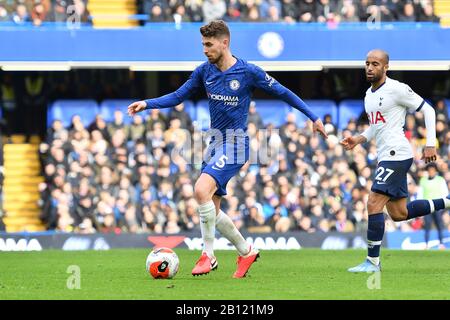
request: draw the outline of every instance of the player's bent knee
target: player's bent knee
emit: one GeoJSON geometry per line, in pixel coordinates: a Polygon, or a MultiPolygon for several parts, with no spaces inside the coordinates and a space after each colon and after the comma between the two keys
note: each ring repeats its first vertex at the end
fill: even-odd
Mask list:
{"type": "Polygon", "coordinates": [[[408,212],[406,211],[398,211],[393,214],[390,214],[393,221],[398,222],[407,220],[408,214],[408,212]]]}
{"type": "Polygon", "coordinates": [[[204,187],[197,185],[196,185],[194,190],[194,194],[196,201],[200,204],[207,202],[212,199],[209,192],[204,187]]]}
{"type": "Polygon", "coordinates": [[[215,185],[213,184],[211,185],[210,181],[203,179],[199,179],[195,185],[194,190],[194,194],[196,201],[200,204],[205,203],[211,200],[214,192],[215,185]]]}

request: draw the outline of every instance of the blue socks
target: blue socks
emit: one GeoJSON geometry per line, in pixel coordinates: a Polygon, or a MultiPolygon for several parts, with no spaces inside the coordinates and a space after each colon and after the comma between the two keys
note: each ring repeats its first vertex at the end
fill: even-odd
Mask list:
{"type": "Polygon", "coordinates": [[[445,204],[444,199],[436,199],[432,200],[417,200],[410,202],[407,206],[408,213],[407,220],[427,215],[433,212],[441,210],[445,208],[445,204]]]}
{"type": "Polygon", "coordinates": [[[434,205],[434,209],[436,209],[433,211],[437,211],[445,209],[445,203],[444,199],[436,199],[432,200],[434,205]]]}
{"type": "Polygon", "coordinates": [[[368,229],[367,233],[368,247],[368,258],[378,258],[380,254],[380,249],[382,241],[384,235],[385,225],[384,213],[376,213],[378,214],[369,215],[368,220],[368,229]]]}

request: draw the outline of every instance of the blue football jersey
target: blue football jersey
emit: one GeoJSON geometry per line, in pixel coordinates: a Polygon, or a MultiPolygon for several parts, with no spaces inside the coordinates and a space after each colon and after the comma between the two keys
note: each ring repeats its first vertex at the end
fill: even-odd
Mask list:
{"type": "Polygon", "coordinates": [[[272,95],[282,100],[302,112],[313,121],[316,121],[318,117],[312,113],[306,105],[300,98],[269,75],[259,67],[241,59],[237,58],[237,62],[226,71],[222,71],[214,64],[206,62],[196,68],[193,72],[188,80],[175,92],[159,98],[145,100],[147,104],[147,109],[171,107],[177,105],[188,98],[196,91],[204,88],[209,100],[209,109],[211,117],[211,129],[216,129],[225,134],[227,130],[247,130],[247,125],[248,111],[254,89],[259,88],[272,95]]]}

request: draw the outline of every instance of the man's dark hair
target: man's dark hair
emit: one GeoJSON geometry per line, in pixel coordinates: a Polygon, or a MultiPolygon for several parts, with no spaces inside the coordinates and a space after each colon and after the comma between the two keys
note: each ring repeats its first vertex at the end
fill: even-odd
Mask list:
{"type": "Polygon", "coordinates": [[[200,28],[200,31],[203,37],[215,37],[213,38],[225,37],[223,36],[230,38],[230,32],[228,27],[226,23],[222,20],[214,20],[205,25],[200,28]]]}

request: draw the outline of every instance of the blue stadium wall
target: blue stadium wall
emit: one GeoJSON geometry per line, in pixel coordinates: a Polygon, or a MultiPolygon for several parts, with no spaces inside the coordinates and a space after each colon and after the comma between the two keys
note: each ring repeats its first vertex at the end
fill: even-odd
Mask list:
{"type": "MultiPolygon", "coordinates": [[[[254,61],[363,61],[368,50],[379,47],[389,51],[393,60],[418,61],[450,61],[450,29],[442,29],[439,25],[424,23],[402,24],[384,24],[377,27],[364,24],[342,24],[337,27],[324,25],[278,24],[248,24],[236,23],[231,25],[232,37],[232,49],[235,55],[254,61]]],[[[0,27],[0,42],[2,46],[0,53],[0,62],[23,61],[35,62],[42,61],[104,62],[109,61],[125,62],[130,61],[204,61],[199,30],[200,24],[184,24],[176,27],[173,23],[159,23],[132,29],[95,29],[88,27],[69,29],[65,27],[45,26],[40,28],[26,27],[0,27]]]]}

